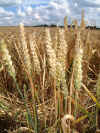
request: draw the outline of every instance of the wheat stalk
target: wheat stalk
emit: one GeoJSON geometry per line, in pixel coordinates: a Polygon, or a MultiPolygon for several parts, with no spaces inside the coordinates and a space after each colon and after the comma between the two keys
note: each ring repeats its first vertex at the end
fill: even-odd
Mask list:
{"type": "Polygon", "coordinates": [[[56,78],[56,60],[57,62],[55,50],[52,48],[52,42],[50,32],[48,28],[46,28],[45,31],[45,38],[44,43],[45,41],[46,54],[47,62],[49,66],[49,70],[50,74],[54,79],[54,82],[56,82],[54,86],[55,86],[54,90],[55,102],[56,118],[57,120],[57,108],[58,110],[57,103],[58,99],[56,99],[57,95],[56,94],[56,83],[57,85],[56,78]]]}
{"type": "Polygon", "coordinates": [[[67,16],[65,16],[64,19],[64,27],[65,31],[68,31],[68,27],[67,16]]]}
{"type": "Polygon", "coordinates": [[[58,43],[57,56],[58,61],[63,65],[64,71],[66,70],[66,58],[68,50],[68,46],[66,41],[65,38],[65,34],[64,30],[59,28],[58,33],[58,43]]]}
{"type": "Polygon", "coordinates": [[[73,65],[73,76],[74,80],[75,92],[75,102],[76,102],[74,114],[75,114],[76,117],[77,115],[77,108],[78,110],[77,105],[78,100],[79,96],[78,98],[78,93],[80,90],[82,83],[82,77],[83,79],[82,74],[82,63],[83,53],[82,44],[80,36],[80,30],[77,34],[76,43],[75,49],[75,53],[73,65]]]}
{"type": "MultiPolygon", "coordinates": [[[[72,125],[75,121],[75,120],[74,116],[73,116],[69,114],[65,115],[64,116],[61,120],[61,124],[63,131],[63,133],[69,133],[68,129],[68,125],[67,122],[69,119],[72,123],[72,125]]],[[[74,133],[78,133],[78,131],[74,130],[74,133]]]]}
{"type": "Polygon", "coordinates": [[[80,90],[82,82],[82,63],[83,53],[82,44],[80,36],[80,32],[78,32],[77,35],[76,43],[75,50],[75,55],[73,64],[74,76],[74,80],[75,88],[78,90],[80,90]]]}
{"type": "Polygon", "coordinates": [[[98,78],[96,85],[96,91],[98,100],[100,100],[100,75],[99,73],[98,78]]]}
{"type": "Polygon", "coordinates": [[[68,47],[67,44],[65,40],[65,34],[64,30],[59,28],[58,31],[58,39],[59,37],[58,42],[57,57],[57,62],[58,60],[57,65],[57,74],[58,72],[57,76],[58,82],[60,79],[60,81],[62,85],[62,90],[65,98],[65,100],[68,95],[68,88],[66,82],[66,57],[68,48],[67,50],[68,47]]]}
{"type": "Polygon", "coordinates": [[[30,43],[30,50],[32,58],[32,60],[34,64],[34,66],[33,66],[36,73],[39,74],[40,74],[41,70],[40,63],[37,53],[37,46],[35,37],[35,33],[33,33],[29,38],[29,43],[30,41],[29,45],[30,43]]]}
{"type": "Polygon", "coordinates": [[[19,51],[21,51],[20,54],[23,58],[23,63],[24,61],[25,66],[29,72],[30,74],[31,72],[31,67],[30,56],[29,56],[27,44],[25,36],[24,26],[21,22],[20,25],[20,37],[21,43],[19,47],[19,51]]]}
{"type": "Polygon", "coordinates": [[[63,49],[63,47],[65,48],[67,44],[63,41],[64,37],[63,39],[64,32],[63,31],[59,34],[60,38],[60,42],[59,40],[60,49],[59,47],[60,51],[59,56],[56,56],[55,51],[52,47],[52,45],[50,33],[49,29],[46,29],[45,41],[47,57],[47,62],[48,60],[50,74],[52,75],[56,82],[56,85],[58,89],[58,101],[57,99],[58,103],[60,99],[61,90],[64,96],[64,98],[66,102],[65,108],[66,110],[67,105],[67,101],[68,91],[66,82],[65,71],[66,65],[65,65],[66,49],[63,49]],[[62,40],[61,38],[62,36],[62,40]]]}
{"type": "Polygon", "coordinates": [[[84,10],[82,10],[82,15],[81,22],[80,26],[81,30],[84,30],[86,26],[85,24],[84,15],[84,10]]]}
{"type": "Polygon", "coordinates": [[[56,54],[57,54],[57,50],[58,42],[58,28],[56,28],[54,37],[53,44],[54,49],[56,54]]]}
{"type": "Polygon", "coordinates": [[[77,32],[78,28],[78,23],[76,19],[75,19],[73,23],[74,23],[75,29],[77,32]]]}
{"type": "Polygon", "coordinates": [[[51,76],[55,79],[56,79],[56,56],[55,51],[52,47],[52,42],[49,29],[47,27],[45,30],[45,45],[46,49],[47,59],[49,66],[49,71],[51,76]]]}
{"type": "Polygon", "coordinates": [[[2,59],[3,63],[7,68],[10,75],[15,79],[16,76],[15,69],[12,62],[11,57],[7,48],[7,46],[4,40],[1,40],[0,45],[0,50],[2,54],[2,59]]]}
{"type": "MultiPolygon", "coordinates": [[[[100,75],[99,73],[98,78],[96,85],[96,93],[98,102],[100,102],[100,75]]],[[[97,106],[96,113],[96,130],[100,129],[99,128],[99,124],[98,126],[99,122],[98,119],[99,115],[98,117],[99,113],[100,108],[99,110],[97,106]]]]}

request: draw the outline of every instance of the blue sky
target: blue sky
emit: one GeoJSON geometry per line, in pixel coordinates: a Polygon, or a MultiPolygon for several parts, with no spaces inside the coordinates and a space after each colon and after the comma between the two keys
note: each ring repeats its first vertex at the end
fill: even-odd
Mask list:
{"type": "Polygon", "coordinates": [[[7,25],[5,26],[18,25],[22,22],[26,25],[30,25],[47,24],[54,24],[63,25],[64,22],[63,21],[65,16],[68,16],[68,20],[69,24],[72,20],[77,19],[79,23],[81,18],[81,12],[83,8],[85,12],[85,19],[87,24],[91,25],[95,24],[100,27],[100,0],[61,0],[0,0],[0,26],[7,25]]]}

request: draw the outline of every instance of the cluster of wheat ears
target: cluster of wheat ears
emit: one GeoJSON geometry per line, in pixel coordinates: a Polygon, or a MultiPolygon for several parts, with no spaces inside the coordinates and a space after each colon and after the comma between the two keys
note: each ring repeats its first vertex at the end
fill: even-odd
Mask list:
{"type": "MultiPolygon", "coordinates": [[[[29,117],[30,113],[28,111],[27,103],[24,94],[23,89],[27,88],[26,92],[30,90],[31,94],[32,103],[34,107],[34,117],[35,125],[28,117],[28,127],[37,133],[39,132],[39,127],[38,123],[39,119],[44,119],[45,128],[50,124],[52,128],[48,128],[48,132],[53,132],[53,128],[56,132],[68,133],[75,132],[73,133],[80,132],[81,129],[77,129],[77,125],[86,119],[94,115],[94,112],[89,112],[87,107],[86,109],[83,101],[81,105],[81,99],[82,93],[89,95],[95,104],[97,109],[96,118],[96,123],[97,131],[99,130],[98,119],[98,114],[100,106],[99,100],[100,98],[100,76],[99,74],[97,82],[94,88],[96,89],[96,96],[91,93],[87,87],[87,81],[88,79],[87,72],[89,65],[88,63],[95,51],[91,48],[90,39],[90,30],[86,29],[85,22],[82,15],[82,20],[79,28],[76,19],[73,23],[75,28],[68,28],[67,19],[65,16],[64,23],[64,28],[56,27],[55,29],[55,33],[52,40],[50,28],[45,28],[41,29],[41,33],[40,35],[34,32],[26,36],[24,25],[20,23],[19,30],[19,35],[17,34],[15,40],[12,34],[11,40],[1,39],[0,44],[0,56],[1,60],[0,61],[1,65],[0,69],[0,73],[7,73],[12,80],[11,81],[9,87],[13,89],[13,92],[17,90],[24,102],[29,117]],[[53,113],[49,114],[49,109],[47,109],[47,101],[52,100],[52,112],[53,113]],[[42,112],[43,117],[38,119],[40,112],[38,111],[42,112]],[[49,123],[48,125],[48,117],[51,115],[54,117],[49,119],[49,123]],[[42,109],[39,108],[41,104],[42,104],[42,109]],[[37,39],[37,35],[39,36],[37,39]]],[[[4,91],[8,89],[3,85],[6,84],[0,76],[0,91],[4,91]]],[[[82,100],[85,101],[86,99],[82,100]]]]}

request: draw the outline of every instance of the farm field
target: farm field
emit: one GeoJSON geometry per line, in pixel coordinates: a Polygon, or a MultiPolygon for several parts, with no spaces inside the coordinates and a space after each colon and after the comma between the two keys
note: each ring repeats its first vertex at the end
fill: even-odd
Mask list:
{"type": "Polygon", "coordinates": [[[86,29],[84,24],[79,27],[75,24],[75,28],[68,28],[66,21],[63,28],[59,27],[26,27],[22,24],[16,27],[0,27],[0,133],[73,133],[99,133],[100,131],[100,70],[100,30],[92,29],[86,29]]]}

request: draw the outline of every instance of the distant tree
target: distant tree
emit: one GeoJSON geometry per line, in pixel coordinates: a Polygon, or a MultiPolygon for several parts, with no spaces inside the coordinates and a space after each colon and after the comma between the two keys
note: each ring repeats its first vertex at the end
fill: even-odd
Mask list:
{"type": "Polygon", "coordinates": [[[50,27],[57,27],[57,25],[53,24],[51,24],[50,27]]]}

